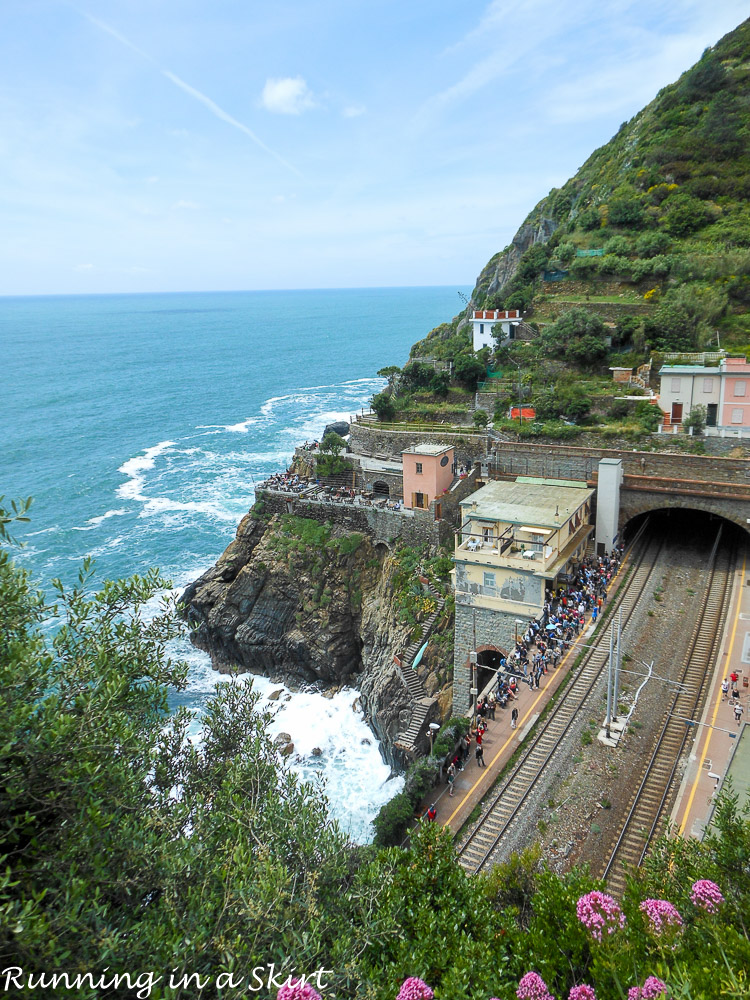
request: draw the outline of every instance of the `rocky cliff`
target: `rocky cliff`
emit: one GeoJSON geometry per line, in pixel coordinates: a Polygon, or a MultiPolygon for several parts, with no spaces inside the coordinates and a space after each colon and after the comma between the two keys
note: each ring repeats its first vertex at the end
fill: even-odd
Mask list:
{"type": "MultiPolygon", "coordinates": [[[[415,706],[393,657],[408,647],[414,626],[400,623],[392,583],[394,560],[384,545],[374,546],[366,535],[338,532],[335,527],[289,516],[266,516],[256,507],[240,523],[234,540],[209,571],[187,588],[183,598],[195,645],[209,654],[215,667],[224,672],[255,672],[296,687],[315,684],[324,690],[349,685],[359,688],[366,717],[392,760],[392,742],[407,729],[415,706]]],[[[451,702],[444,692],[440,702],[447,712],[451,702]]],[[[439,665],[434,653],[425,663],[439,665]]],[[[437,679],[424,678],[435,691],[437,679]]]]}
{"type": "Polygon", "coordinates": [[[537,206],[516,233],[510,245],[491,258],[478,277],[472,297],[472,305],[483,304],[489,296],[500,296],[504,290],[515,276],[524,253],[538,243],[546,244],[559,224],[545,212],[546,199],[537,206]]]}

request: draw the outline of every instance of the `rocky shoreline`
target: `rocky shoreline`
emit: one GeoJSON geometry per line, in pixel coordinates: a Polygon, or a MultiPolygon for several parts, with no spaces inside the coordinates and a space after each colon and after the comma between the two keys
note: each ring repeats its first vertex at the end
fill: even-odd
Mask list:
{"type": "MultiPolygon", "coordinates": [[[[401,623],[394,604],[392,554],[382,545],[375,546],[366,535],[353,534],[333,525],[307,527],[312,534],[307,538],[289,534],[289,523],[299,528],[300,519],[283,520],[283,516],[266,514],[260,502],[240,522],[235,537],[213,567],[186,588],[182,598],[194,645],[209,654],[214,668],[224,673],[256,672],[296,690],[313,685],[320,691],[333,691],[348,685],[358,690],[366,720],[381,743],[383,753],[391,765],[399,763],[393,744],[410,723],[414,703],[394,658],[408,646],[412,627],[401,623]]],[[[441,710],[448,714],[451,699],[443,696],[441,710]]],[[[436,657],[426,656],[424,669],[429,670],[436,657]]],[[[438,682],[427,674],[433,689],[438,682]]]]}

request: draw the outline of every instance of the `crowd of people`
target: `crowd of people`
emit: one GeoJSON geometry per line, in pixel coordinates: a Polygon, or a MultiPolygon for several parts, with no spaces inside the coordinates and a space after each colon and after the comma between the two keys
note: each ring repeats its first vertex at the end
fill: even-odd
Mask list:
{"type": "Polygon", "coordinates": [[[299,494],[307,490],[314,484],[313,481],[305,477],[301,477],[295,473],[283,472],[285,473],[274,473],[261,485],[269,489],[283,492],[299,494]]]}
{"type": "Polygon", "coordinates": [[[456,774],[465,767],[473,751],[477,766],[485,766],[483,742],[489,723],[495,720],[497,710],[511,706],[510,723],[512,730],[517,726],[519,714],[517,704],[521,684],[526,683],[530,689],[539,689],[542,677],[551,669],[557,668],[564,654],[584,627],[587,615],[594,622],[607,600],[608,589],[620,566],[624,549],[618,546],[608,555],[587,557],[572,569],[565,584],[547,592],[543,612],[539,617],[530,619],[522,633],[516,637],[514,648],[506,655],[501,653],[494,683],[486,695],[479,698],[471,728],[462,741],[447,770],[447,780],[452,796],[456,774]]]}

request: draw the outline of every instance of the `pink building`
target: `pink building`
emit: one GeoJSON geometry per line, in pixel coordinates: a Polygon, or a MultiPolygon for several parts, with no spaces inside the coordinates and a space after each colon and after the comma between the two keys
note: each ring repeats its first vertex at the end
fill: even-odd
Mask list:
{"type": "MultiPolygon", "coordinates": [[[[421,444],[402,451],[403,473],[403,487],[404,507],[409,508],[428,509],[432,501],[441,496],[450,486],[454,477],[454,447],[445,445],[421,444]]],[[[436,519],[442,515],[436,510],[436,519]]]]}
{"type": "Polygon", "coordinates": [[[730,428],[734,427],[750,428],[750,365],[745,358],[727,358],[721,361],[722,376],[721,409],[720,425],[730,428]]]}

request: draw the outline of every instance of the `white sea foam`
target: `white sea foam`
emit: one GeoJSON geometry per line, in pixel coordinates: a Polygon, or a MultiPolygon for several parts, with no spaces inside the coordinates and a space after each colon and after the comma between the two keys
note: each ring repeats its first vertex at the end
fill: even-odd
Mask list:
{"type": "Polygon", "coordinates": [[[117,470],[128,477],[128,481],[120,486],[117,490],[117,495],[125,499],[140,500],[146,499],[142,493],[145,481],[141,474],[154,466],[157,457],[175,445],[173,441],[163,441],[157,445],[145,450],[144,454],[130,459],[117,470]]]}
{"type": "Polygon", "coordinates": [[[108,511],[102,515],[90,518],[87,522],[88,525],[96,526],[100,524],[111,517],[127,515],[129,512],[124,509],[114,509],[108,511]]]}

